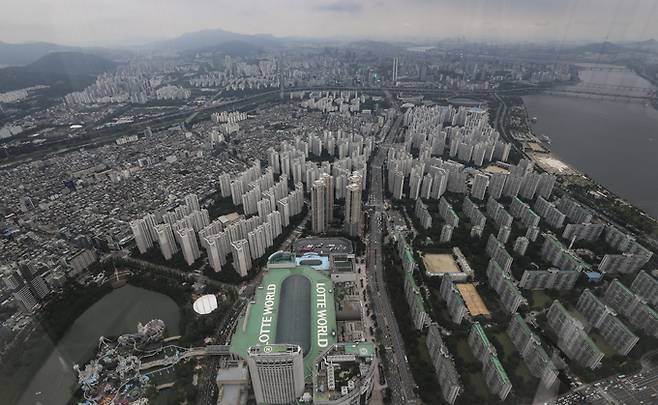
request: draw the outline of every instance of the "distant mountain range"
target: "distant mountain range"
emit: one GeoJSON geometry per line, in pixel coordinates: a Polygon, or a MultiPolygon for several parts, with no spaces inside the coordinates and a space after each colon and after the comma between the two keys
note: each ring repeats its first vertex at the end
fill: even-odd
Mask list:
{"type": "Polygon", "coordinates": [[[49,53],[35,61],[24,66],[14,66],[0,69],[0,92],[9,91],[39,85],[47,85],[52,87],[49,91],[53,95],[59,95],[78,90],[83,88],[94,82],[97,75],[115,68],[116,64],[109,60],[98,56],[77,52],[55,52],[49,53]]]}
{"type": "Polygon", "coordinates": [[[0,41],[0,66],[22,66],[33,62],[45,55],[52,52],[72,51],[77,49],[73,47],[60,45],[52,43],[41,42],[14,44],[6,43],[0,41]]]}
{"type": "Polygon", "coordinates": [[[259,34],[253,35],[236,33],[227,31],[220,29],[213,29],[211,30],[203,30],[195,32],[186,33],[178,37],[153,43],[149,46],[156,48],[163,48],[181,51],[188,51],[198,49],[207,49],[229,43],[240,43],[258,47],[281,46],[281,40],[269,35],[259,34]]]}
{"type": "Polygon", "coordinates": [[[255,55],[266,49],[275,49],[283,46],[284,41],[269,35],[259,34],[255,35],[241,34],[227,31],[220,29],[213,29],[187,33],[175,38],[156,42],[147,45],[148,48],[177,51],[186,54],[205,52],[222,53],[234,56],[250,56],[255,55]]]}
{"type": "MultiPolygon", "coordinates": [[[[249,56],[260,52],[265,48],[269,49],[281,47],[285,41],[270,35],[260,34],[255,35],[241,34],[218,29],[213,29],[187,33],[175,38],[153,42],[139,47],[141,49],[169,50],[184,53],[209,52],[225,53],[236,56],[249,56]]],[[[81,52],[108,57],[114,56],[120,53],[120,49],[88,48],[68,46],[44,42],[13,44],[0,42],[0,66],[25,66],[50,53],[57,52],[81,52]]],[[[135,50],[132,48],[126,48],[124,52],[135,50]]]]}
{"type": "MultiPolygon", "coordinates": [[[[223,53],[236,56],[250,56],[255,55],[266,49],[274,50],[288,46],[312,43],[317,45],[323,43],[366,51],[370,50],[379,52],[392,53],[400,51],[400,44],[393,44],[381,41],[364,40],[346,41],[319,40],[287,38],[279,38],[266,34],[243,34],[217,29],[209,29],[183,34],[175,38],[152,42],[137,48],[87,48],[68,46],[45,42],[14,44],[0,42],[0,66],[22,66],[27,65],[50,53],[57,52],[82,52],[109,58],[122,57],[128,52],[144,50],[165,50],[179,52],[183,54],[191,54],[203,52],[223,53]]],[[[630,50],[652,52],[658,53],[658,41],[652,40],[619,43],[605,42],[576,45],[562,48],[560,52],[567,52],[571,54],[586,53],[614,54],[630,50]]]]}

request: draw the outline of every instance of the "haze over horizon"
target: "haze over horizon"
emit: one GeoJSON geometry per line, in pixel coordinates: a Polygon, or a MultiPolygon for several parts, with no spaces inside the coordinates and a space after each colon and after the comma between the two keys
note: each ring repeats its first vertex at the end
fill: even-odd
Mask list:
{"type": "Polygon", "coordinates": [[[86,0],[69,0],[65,8],[56,0],[6,0],[0,18],[0,41],[14,43],[41,41],[70,45],[99,46],[132,45],[176,37],[184,33],[217,28],[245,34],[270,34],[281,37],[405,40],[416,40],[460,37],[473,40],[506,41],[634,41],[658,37],[658,0],[583,0],[530,1],[518,0],[407,0],[403,2],[390,0],[280,0],[275,2],[263,0],[245,0],[238,2],[203,0],[188,2],[177,0],[95,0],[91,8],[86,0]]]}

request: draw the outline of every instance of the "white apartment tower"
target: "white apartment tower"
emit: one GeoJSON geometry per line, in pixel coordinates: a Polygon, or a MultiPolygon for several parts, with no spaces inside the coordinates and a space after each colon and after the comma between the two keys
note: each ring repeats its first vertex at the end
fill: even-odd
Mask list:
{"type": "Polygon", "coordinates": [[[136,219],[138,220],[131,221],[130,225],[135,239],[136,244],[140,253],[143,254],[150,248],[153,246],[153,240],[147,224],[144,219],[136,219]]]}
{"type": "Polygon", "coordinates": [[[200,253],[196,236],[193,228],[186,227],[181,229],[177,230],[178,237],[183,253],[184,258],[188,266],[193,264],[200,256],[200,253]]]}
{"type": "Polygon", "coordinates": [[[161,252],[165,260],[170,260],[174,254],[176,254],[179,250],[170,224],[160,224],[155,227],[161,252]]]}
{"type": "Polygon", "coordinates": [[[242,277],[246,276],[251,268],[252,264],[251,258],[251,254],[248,241],[245,239],[241,239],[231,243],[231,249],[233,260],[233,265],[235,269],[242,277]]]}
{"type": "Polygon", "coordinates": [[[327,223],[326,221],[327,217],[325,212],[326,206],[325,200],[326,198],[325,182],[322,180],[318,180],[313,183],[311,190],[311,197],[312,231],[317,234],[326,232],[327,223]]]}
{"type": "Polygon", "coordinates": [[[362,213],[362,198],[361,177],[357,175],[354,175],[349,177],[349,183],[346,188],[345,209],[345,231],[351,236],[356,236],[360,233],[362,213]]]}

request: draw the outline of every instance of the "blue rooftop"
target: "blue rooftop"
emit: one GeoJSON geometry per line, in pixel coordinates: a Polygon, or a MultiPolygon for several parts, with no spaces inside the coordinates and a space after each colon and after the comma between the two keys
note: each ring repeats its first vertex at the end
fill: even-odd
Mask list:
{"type": "Polygon", "coordinates": [[[296,256],[295,260],[298,266],[305,266],[310,267],[316,270],[321,270],[328,271],[330,267],[329,262],[329,258],[326,256],[321,256],[315,253],[310,252],[305,254],[301,256],[296,256]]]}

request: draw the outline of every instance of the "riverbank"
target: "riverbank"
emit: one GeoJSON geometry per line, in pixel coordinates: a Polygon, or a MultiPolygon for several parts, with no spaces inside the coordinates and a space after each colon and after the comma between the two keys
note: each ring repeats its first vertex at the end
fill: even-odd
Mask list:
{"type": "Polygon", "coordinates": [[[630,219],[636,227],[648,231],[642,223],[652,216],[651,223],[658,215],[658,188],[650,186],[655,183],[654,174],[658,169],[658,139],[655,135],[655,129],[658,125],[658,110],[635,103],[624,103],[596,100],[583,100],[566,97],[540,95],[522,97],[525,107],[530,115],[537,116],[538,120],[529,127],[532,133],[549,135],[551,142],[551,152],[548,159],[560,156],[554,160],[566,162],[576,173],[557,173],[571,175],[567,180],[574,180],[577,186],[588,188],[586,196],[589,200],[596,201],[609,200],[604,204],[615,210],[622,223],[630,219]],[[636,215],[629,216],[630,211],[637,211],[636,215]]]}

